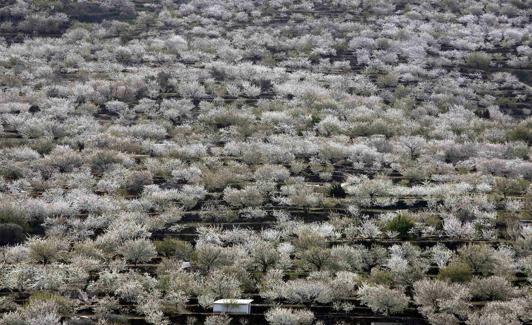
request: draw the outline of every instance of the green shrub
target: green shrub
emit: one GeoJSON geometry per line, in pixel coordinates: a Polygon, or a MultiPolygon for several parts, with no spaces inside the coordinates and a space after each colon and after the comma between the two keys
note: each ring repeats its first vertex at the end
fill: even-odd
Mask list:
{"type": "Polygon", "coordinates": [[[532,144],[532,120],[527,120],[529,121],[524,121],[519,124],[509,131],[507,135],[509,140],[518,141],[523,141],[529,144],[529,145],[532,144]]]}
{"type": "Polygon", "coordinates": [[[140,195],[143,191],[145,185],[149,185],[153,183],[152,174],[148,171],[137,171],[139,172],[134,172],[127,177],[123,186],[124,190],[129,194],[134,195],[140,195]]]}
{"type": "Polygon", "coordinates": [[[193,252],[193,248],[191,244],[187,242],[171,238],[166,238],[163,240],[154,242],[158,255],[166,257],[177,257],[185,260],[189,260],[193,252]]]}
{"type": "Polygon", "coordinates": [[[20,179],[24,177],[24,170],[16,165],[9,164],[1,167],[0,172],[0,176],[2,176],[7,180],[16,180],[20,179]]]}
{"type": "Polygon", "coordinates": [[[438,275],[438,279],[443,280],[448,280],[452,282],[469,282],[472,278],[472,272],[471,268],[468,264],[459,262],[454,262],[445,267],[441,269],[438,275]]]}
{"type": "Polygon", "coordinates": [[[481,52],[472,52],[466,59],[466,64],[469,66],[477,68],[487,68],[490,66],[491,60],[491,56],[488,54],[481,52]]]}
{"type": "Polygon", "coordinates": [[[517,179],[503,178],[496,178],[495,186],[495,190],[499,192],[505,196],[514,195],[523,195],[527,190],[529,186],[529,182],[524,179],[515,178],[517,179]]]}
{"type": "Polygon", "coordinates": [[[97,153],[92,157],[91,162],[91,169],[92,173],[96,174],[100,174],[105,172],[111,165],[122,161],[117,157],[116,153],[108,151],[102,151],[97,153]]]}
{"type": "Polygon", "coordinates": [[[26,216],[23,210],[18,208],[13,205],[9,204],[0,205],[0,224],[15,224],[20,226],[24,231],[28,231],[30,227],[27,221],[26,216]]]}
{"type": "Polygon", "coordinates": [[[389,286],[393,284],[394,282],[394,277],[392,273],[392,272],[378,268],[379,267],[375,267],[371,269],[370,280],[372,283],[385,285],[389,286]]]}
{"type": "Polygon", "coordinates": [[[29,252],[29,256],[34,262],[40,263],[47,264],[59,258],[59,256],[62,251],[63,247],[63,243],[59,240],[54,238],[43,239],[35,237],[28,240],[28,244],[29,252]]]}
{"type": "Polygon", "coordinates": [[[398,232],[400,237],[403,238],[407,238],[409,234],[409,231],[414,227],[415,223],[406,215],[402,214],[398,214],[398,215],[388,222],[385,227],[386,230],[391,231],[398,232]]]}
{"type": "Polygon", "coordinates": [[[53,141],[49,139],[39,139],[32,143],[30,147],[42,155],[46,155],[50,153],[53,149],[55,145],[53,141]]]}
{"type": "Polygon", "coordinates": [[[29,305],[36,303],[43,302],[52,302],[58,307],[58,311],[61,315],[65,316],[72,315],[74,311],[74,306],[73,301],[69,299],[54,293],[42,291],[37,291],[32,294],[29,299],[27,303],[29,305]]]}
{"type": "Polygon", "coordinates": [[[387,73],[378,76],[376,82],[378,86],[383,87],[393,87],[397,85],[398,83],[399,77],[397,74],[393,73],[387,73]]]}

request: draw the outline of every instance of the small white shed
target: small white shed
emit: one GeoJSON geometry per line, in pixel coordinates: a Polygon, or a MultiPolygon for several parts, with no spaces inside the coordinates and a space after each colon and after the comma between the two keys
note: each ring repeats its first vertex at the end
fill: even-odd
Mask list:
{"type": "Polygon", "coordinates": [[[251,314],[251,303],[254,299],[221,299],[214,302],[213,307],[213,312],[217,313],[240,314],[251,314]]]}

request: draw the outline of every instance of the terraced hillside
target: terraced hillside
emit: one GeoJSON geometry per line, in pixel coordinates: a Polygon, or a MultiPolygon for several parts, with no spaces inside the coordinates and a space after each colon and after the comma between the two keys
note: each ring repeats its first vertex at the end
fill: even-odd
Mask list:
{"type": "Polygon", "coordinates": [[[137,0],[4,0],[0,4],[0,325],[73,324],[211,324],[331,325],[392,323],[397,324],[456,324],[479,325],[524,324],[531,323],[532,221],[532,100],[532,5],[529,0],[437,0],[417,1],[395,0],[173,0],[159,1],[137,0]],[[252,298],[251,315],[213,314],[212,303],[221,298],[252,298]]]}

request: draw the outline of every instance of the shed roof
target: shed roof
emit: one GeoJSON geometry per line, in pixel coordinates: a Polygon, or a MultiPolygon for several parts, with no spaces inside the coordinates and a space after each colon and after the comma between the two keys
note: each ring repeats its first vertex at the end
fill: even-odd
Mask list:
{"type": "Polygon", "coordinates": [[[252,299],[222,299],[215,301],[214,304],[249,304],[254,300],[252,299]]]}

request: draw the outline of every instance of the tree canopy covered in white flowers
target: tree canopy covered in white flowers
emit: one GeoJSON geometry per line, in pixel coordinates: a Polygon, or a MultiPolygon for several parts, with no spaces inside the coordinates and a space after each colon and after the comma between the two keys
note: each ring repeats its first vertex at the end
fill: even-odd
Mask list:
{"type": "Polygon", "coordinates": [[[0,6],[0,325],[66,324],[269,324],[278,325],[399,323],[469,325],[525,324],[532,322],[532,100],[532,4],[526,0],[265,0],[85,0],[4,0],[0,6]],[[216,299],[253,298],[251,315],[212,315],[216,299]]]}

